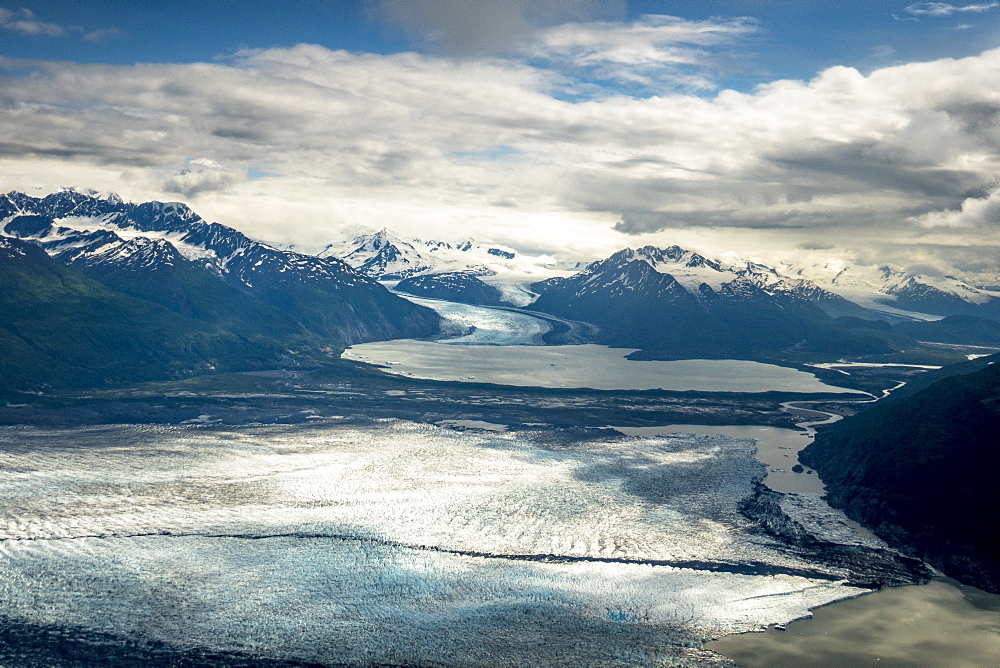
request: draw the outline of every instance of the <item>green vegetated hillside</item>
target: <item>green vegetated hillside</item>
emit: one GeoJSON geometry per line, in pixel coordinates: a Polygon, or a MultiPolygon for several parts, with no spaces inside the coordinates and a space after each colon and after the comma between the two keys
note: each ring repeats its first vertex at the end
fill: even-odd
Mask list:
{"type": "Polygon", "coordinates": [[[278,364],[286,352],[278,342],[263,335],[250,339],[213,325],[177,314],[164,307],[114,291],[74,269],[57,262],[33,244],[0,237],[0,345],[4,353],[0,358],[0,377],[5,388],[29,388],[47,385],[79,385],[165,378],[201,371],[264,368],[278,364]]]}
{"type": "Polygon", "coordinates": [[[291,341],[308,337],[308,333],[297,320],[214,276],[194,263],[185,259],[171,246],[163,241],[151,245],[156,249],[156,260],[137,267],[131,264],[110,262],[74,267],[110,289],[163,306],[181,316],[203,322],[252,339],[259,338],[267,331],[268,337],[291,341]]]}
{"type": "Polygon", "coordinates": [[[161,378],[213,370],[251,370],[331,360],[346,346],[365,341],[430,335],[437,331],[440,319],[435,312],[403,299],[336,258],[322,258],[266,245],[222,224],[206,222],[184,204],[173,202],[126,203],[115,196],[99,197],[66,189],[39,199],[15,192],[0,197],[4,303],[0,303],[7,374],[0,382],[0,388],[23,389],[48,385],[82,385],[161,378]]]}
{"type": "Polygon", "coordinates": [[[944,378],[910,395],[875,406],[823,430],[799,458],[818,471],[827,485],[829,502],[870,527],[895,545],[909,546],[950,575],[993,592],[1000,592],[1000,535],[997,531],[997,513],[1000,508],[1000,486],[997,482],[1000,460],[1000,355],[993,355],[980,370],[944,378]]]}

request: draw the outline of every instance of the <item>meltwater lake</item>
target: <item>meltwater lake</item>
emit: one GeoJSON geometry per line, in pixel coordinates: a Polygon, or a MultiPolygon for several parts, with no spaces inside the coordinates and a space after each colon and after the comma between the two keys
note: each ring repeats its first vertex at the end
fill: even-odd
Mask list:
{"type": "Polygon", "coordinates": [[[527,314],[444,301],[407,297],[413,301],[435,309],[444,319],[443,331],[460,335],[433,341],[407,339],[359,344],[347,349],[342,357],[380,366],[389,373],[433,380],[494,383],[503,385],[610,390],[642,390],[657,389],[677,391],[735,392],[782,391],[808,393],[849,393],[853,391],[823,383],[812,374],[779,366],[743,360],[716,360],[638,361],[625,358],[636,349],[616,348],[595,344],[546,346],[539,343],[551,326],[544,320],[527,314]]]}
{"type": "Polygon", "coordinates": [[[386,372],[427,379],[557,388],[588,388],[602,390],[638,390],[657,389],[678,391],[737,392],[783,391],[809,393],[852,393],[849,389],[828,385],[809,373],[778,366],[743,360],[721,360],[633,361],[625,357],[636,349],[611,348],[596,344],[552,346],[498,345],[451,345],[446,342],[396,340],[355,345],[345,351],[343,357],[382,366],[386,372]]]}

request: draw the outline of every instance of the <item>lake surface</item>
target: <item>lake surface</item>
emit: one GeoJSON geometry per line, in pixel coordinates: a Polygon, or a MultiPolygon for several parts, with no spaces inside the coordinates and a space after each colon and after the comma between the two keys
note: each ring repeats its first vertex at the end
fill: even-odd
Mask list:
{"type": "Polygon", "coordinates": [[[851,390],[825,384],[811,374],[793,369],[743,360],[634,361],[625,358],[635,349],[612,348],[594,344],[563,346],[452,345],[430,341],[397,340],[362,344],[350,347],[344,352],[344,358],[385,366],[385,372],[428,379],[556,388],[587,388],[603,390],[635,390],[658,389],[678,391],[737,392],[781,391],[807,393],[851,393],[851,390]]]}
{"type": "Polygon", "coordinates": [[[783,631],[772,628],[765,632],[735,635],[708,643],[707,647],[733,659],[743,668],[842,668],[846,666],[865,668],[948,668],[994,666],[1000,664],[1000,597],[944,580],[936,580],[927,585],[885,589],[879,592],[814,610],[812,618],[793,622],[783,631]]]}
{"type": "Polygon", "coordinates": [[[616,426],[610,427],[628,436],[651,437],[666,434],[681,433],[711,435],[719,434],[738,439],[755,439],[757,448],[756,458],[768,468],[764,482],[770,489],[782,493],[819,494],[825,493],[825,487],[817,474],[809,468],[804,468],[802,472],[795,472],[791,469],[798,461],[798,453],[813,440],[811,434],[798,430],[756,425],[708,425],[675,424],[657,427],[630,427],[616,426]]]}
{"type": "Polygon", "coordinates": [[[825,384],[809,373],[773,365],[741,360],[634,361],[625,358],[636,349],[612,348],[596,344],[541,346],[543,335],[552,329],[548,322],[528,314],[433,299],[417,298],[400,294],[409,300],[437,311],[443,320],[442,338],[435,341],[399,340],[365,343],[348,348],[342,357],[386,367],[385,372],[425,379],[558,388],[587,388],[605,390],[637,390],[658,389],[678,391],[758,392],[777,391],[812,393],[848,393],[852,390],[825,384]]]}

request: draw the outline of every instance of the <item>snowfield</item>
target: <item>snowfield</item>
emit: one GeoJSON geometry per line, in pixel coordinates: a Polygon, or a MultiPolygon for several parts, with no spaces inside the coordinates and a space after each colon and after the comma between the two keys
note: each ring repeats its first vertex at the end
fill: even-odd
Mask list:
{"type": "Polygon", "coordinates": [[[247,652],[258,657],[366,665],[716,665],[720,657],[696,648],[706,639],[806,616],[808,608],[864,592],[844,583],[845,574],[800,558],[737,511],[764,473],[751,442],[716,435],[572,441],[546,447],[518,434],[463,432],[399,421],[383,421],[367,426],[324,424],[213,429],[201,427],[113,426],[66,430],[0,428],[0,605],[8,619],[34,624],[62,625],[188,647],[247,652]]]}

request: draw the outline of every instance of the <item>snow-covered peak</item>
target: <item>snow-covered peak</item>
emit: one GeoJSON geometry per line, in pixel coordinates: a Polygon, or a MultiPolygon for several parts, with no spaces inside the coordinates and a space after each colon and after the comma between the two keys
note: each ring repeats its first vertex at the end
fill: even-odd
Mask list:
{"type": "Polygon", "coordinates": [[[636,249],[626,248],[610,256],[605,262],[622,264],[635,261],[645,262],[658,273],[670,275],[688,291],[695,294],[700,294],[705,284],[714,291],[718,291],[722,286],[736,278],[735,272],[724,267],[719,263],[692,251],[684,249],[676,245],[665,248],[646,246],[636,249]]]}
{"type": "Polygon", "coordinates": [[[828,258],[821,261],[796,265],[782,265],[781,270],[797,277],[807,278],[823,288],[868,308],[896,315],[926,319],[929,314],[945,315],[950,313],[973,312],[980,306],[1000,311],[1000,291],[978,288],[956,277],[911,274],[886,265],[858,265],[841,258],[828,258]]]}
{"type": "Polygon", "coordinates": [[[307,283],[328,281],[347,286],[370,282],[337,258],[321,258],[278,249],[254,240],[236,230],[217,223],[208,223],[182,202],[123,203],[119,198],[100,198],[77,191],[65,190],[39,199],[13,194],[0,199],[0,214],[4,232],[38,243],[50,254],[66,262],[87,266],[102,264],[150,269],[155,265],[170,266],[186,259],[217,275],[251,287],[267,273],[272,281],[307,283]]]}
{"type": "Polygon", "coordinates": [[[399,280],[419,275],[461,271],[480,276],[489,282],[502,283],[519,280],[532,282],[568,271],[555,269],[555,259],[544,255],[534,256],[521,254],[517,250],[504,245],[479,242],[469,238],[456,243],[405,237],[384,228],[375,232],[358,235],[346,242],[327,246],[321,255],[339,257],[363,274],[385,281],[399,280]]]}

